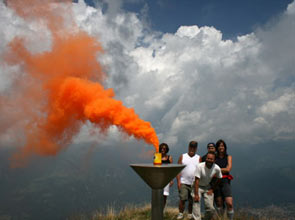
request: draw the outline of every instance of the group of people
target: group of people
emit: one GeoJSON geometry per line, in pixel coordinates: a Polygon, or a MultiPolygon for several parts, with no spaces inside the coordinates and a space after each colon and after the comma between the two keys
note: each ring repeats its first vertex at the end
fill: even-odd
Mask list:
{"type": "MultiPolygon", "coordinates": [[[[184,217],[185,204],[188,202],[188,219],[201,220],[201,198],[204,198],[205,212],[205,219],[213,219],[216,214],[223,218],[226,207],[228,220],[232,220],[234,214],[233,205],[233,201],[230,183],[233,178],[230,174],[232,167],[232,156],[227,154],[227,145],[223,140],[219,140],[215,143],[208,143],[207,148],[208,152],[202,157],[197,154],[198,142],[194,141],[189,142],[188,152],[181,155],[178,160],[178,164],[186,165],[184,169],[177,176],[177,185],[179,193],[179,214],[177,215],[177,219],[183,219],[184,217]]],[[[165,142],[159,145],[159,149],[162,155],[162,163],[166,164],[173,163],[172,155],[168,155],[169,149],[168,145],[165,142]]],[[[164,189],[164,207],[169,193],[169,187],[173,184],[172,180],[164,189]]]]}

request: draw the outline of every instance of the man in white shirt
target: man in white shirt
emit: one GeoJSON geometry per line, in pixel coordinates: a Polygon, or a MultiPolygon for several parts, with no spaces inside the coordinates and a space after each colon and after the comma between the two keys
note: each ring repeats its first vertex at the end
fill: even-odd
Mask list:
{"type": "Polygon", "coordinates": [[[188,202],[188,216],[187,216],[190,220],[192,217],[192,205],[193,203],[191,195],[192,189],[192,183],[193,185],[195,171],[200,161],[200,155],[196,154],[198,143],[195,141],[191,141],[189,144],[188,148],[188,152],[183,154],[179,157],[178,164],[182,164],[186,166],[177,177],[177,184],[179,192],[179,213],[177,217],[177,219],[183,219],[184,217],[183,213],[185,208],[185,204],[187,200],[188,202]]]}
{"type": "Polygon", "coordinates": [[[195,172],[195,183],[194,183],[192,195],[194,203],[193,204],[193,209],[192,213],[194,220],[201,220],[201,205],[200,207],[201,197],[205,198],[204,199],[205,209],[205,220],[211,220],[215,213],[215,209],[213,204],[214,198],[213,190],[218,184],[222,178],[222,175],[220,167],[214,163],[215,159],[215,154],[212,152],[208,152],[206,159],[206,161],[199,164],[195,172]],[[210,182],[214,176],[217,179],[211,187],[210,182]]]}

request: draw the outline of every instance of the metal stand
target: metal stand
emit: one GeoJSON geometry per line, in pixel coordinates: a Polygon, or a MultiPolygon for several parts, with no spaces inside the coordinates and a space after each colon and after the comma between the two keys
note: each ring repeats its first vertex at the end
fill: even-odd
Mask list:
{"type": "Polygon", "coordinates": [[[163,220],[163,214],[164,202],[163,189],[152,189],[152,197],[151,206],[152,220],[163,220]]]}
{"type": "Polygon", "coordinates": [[[152,190],[151,209],[151,220],[163,220],[163,214],[164,202],[163,189],[186,165],[174,164],[159,165],[147,164],[131,164],[132,169],[150,186],[152,190]]]}

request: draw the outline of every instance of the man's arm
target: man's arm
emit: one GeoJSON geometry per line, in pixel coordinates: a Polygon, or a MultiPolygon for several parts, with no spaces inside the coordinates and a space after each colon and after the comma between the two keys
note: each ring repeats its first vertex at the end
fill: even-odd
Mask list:
{"type": "MultiPolygon", "coordinates": [[[[181,186],[180,179],[180,173],[176,176],[177,182],[178,190],[180,190],[180,184],[181,186]]],[[[178,164],[182,164],[182,155],[181,155],[178,160],[178,164]]]]}
{"type": "Polygon", "coordinates": [[[181,155],[178,160],[178,164],[182,164],[182,155],[181,155]]]}
{"type": "Polygon", "coordinates": [[[195,202],[199,202],[199,199],[200,201],[198,190],[199,192],[199,178],[197,177],[195,177],[194,193],[194,199],[193,197],[194,201],[195,202]]]}
{"type": "MultiPolygon", "coordinates": [[[[170,163],[173,163],[173,159],[171,155],[170,154],[169,159],[170,163]]],[[[173,180],[171,180],[170,183],[170,188],[173,184],[173,180]]]]}

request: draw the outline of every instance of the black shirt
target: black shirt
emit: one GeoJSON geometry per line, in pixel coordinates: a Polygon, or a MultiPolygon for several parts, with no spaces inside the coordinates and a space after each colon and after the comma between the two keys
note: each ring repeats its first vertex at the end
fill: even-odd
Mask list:
{"type": "Polygon", "coordinates": [[[165,164],[170,164],[170,156],[169,154],[166,160],[165,159],[163,160],[162,158],[162,163],[165,164]]]}

